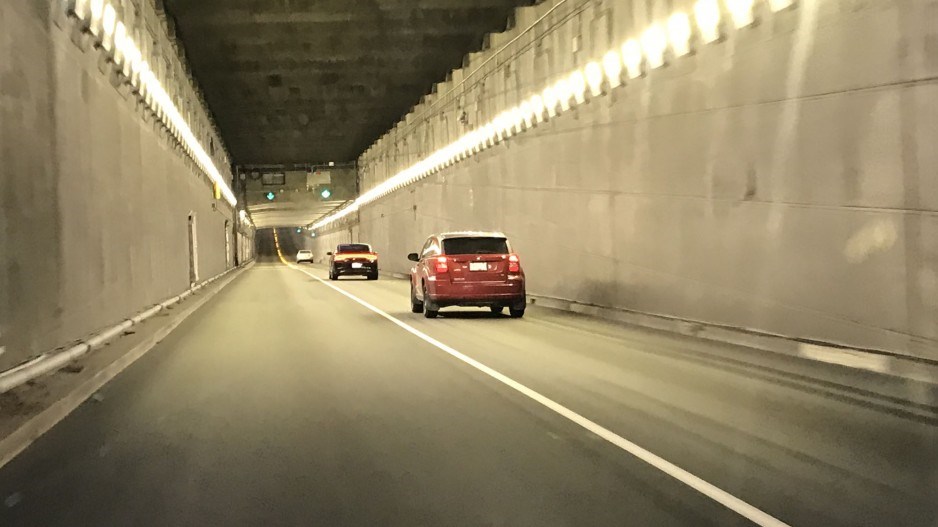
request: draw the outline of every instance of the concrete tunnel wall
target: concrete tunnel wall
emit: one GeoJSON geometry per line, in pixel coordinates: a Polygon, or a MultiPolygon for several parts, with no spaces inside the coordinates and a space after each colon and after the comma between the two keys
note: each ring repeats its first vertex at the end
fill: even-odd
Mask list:
{"type": "MultiPolygon", "coordinates": [[[[211,184],[129,93],[112,85],[97,50],[76,46],[68,23],[56,14],[64,10],[62,2],[0,1],[0,155],[0,338],[0,370],[122,320],[142,309],[181,292],[189,287],[188,216],[193,212],[196,218],[199,280],[214,276],[234,264],[234,231],[226,255],[226,226],[233,227],[236,219],[226,202],[214,200],[211,184]]],[[[156,22],[150,5],[144,2],[146,23],[152,29],[156,22]]],[[[224,153],[218,149],[215,165],[225,171],[224,153]]]]}
{"type": "MultiPolygon", "coordinates": [[[[874,348],[938,360],[938,149],[938,52],[938,1],[858,2],[805,0],[792,10],[766,16],[756,27],[729,31],[727,42],[703,45],[692,55],[528,130],[367,206],[358,215],[353,239],[375,245],[384,271],[409,272],[406,253],[418,250],[427,234],[456,229],[500,229],[510,236],[527,272],[529,292],[587,303],[864,348],[874,348]]],[[[671,14],[665,3],[606,1],[571,17],[559,12],[541,22],[542,44],[532,45],[523,37],[509,60],[485,61],[556,2],[518,10],[516,28],[491,38],[491,50],[468,56],[466,68],[457,72],[359,159],[364,191],[488,120],[560,75],[597,58],[611,43],[671,14]],[[472,82],[452,105],[442,100],[455,84],[483,64],[486,82],[472,82]],[[461,111],[467,112],[468,126],[460,122],[461,111]]],[[[314,239],[317,256],[351,236],[350,225],[342,224],[314,239]]],[[[692,2],[680,0],[672,8],[690,11],[692,2]]]]}

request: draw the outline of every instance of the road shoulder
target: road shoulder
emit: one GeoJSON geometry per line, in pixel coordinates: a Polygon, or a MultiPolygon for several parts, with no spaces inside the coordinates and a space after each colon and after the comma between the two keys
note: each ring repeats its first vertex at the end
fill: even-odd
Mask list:
{"type": "Polygon", "coordinates": [[[137,325],[107,345],[83,356],[55,372],[37,378],[0,395],[0,468],[5,465],[87,400],[97,400],[101,388],[165,338],[178,326],[229,284],[246,272],[246,268],[234,272],[137,325]]]}

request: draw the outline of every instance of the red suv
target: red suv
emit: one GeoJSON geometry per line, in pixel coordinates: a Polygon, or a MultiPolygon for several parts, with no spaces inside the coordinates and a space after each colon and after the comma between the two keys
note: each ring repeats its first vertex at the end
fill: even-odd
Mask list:
{"type": "Polygon", "coordinates": [[[501,313],[506,306],[513,318],[523,317],[526,305],[525,278],[518,256],[512,252],[506,235],[495,232],[456,232],[429,236],[420,253],[412,253],[407,256],[409,260],[416,262],[411,272],[411,308],[414,313],[423,312],[427,318],[435,318],[441,308],[449,306],[465,306],[488,307],[495,313],[501,313]]]}

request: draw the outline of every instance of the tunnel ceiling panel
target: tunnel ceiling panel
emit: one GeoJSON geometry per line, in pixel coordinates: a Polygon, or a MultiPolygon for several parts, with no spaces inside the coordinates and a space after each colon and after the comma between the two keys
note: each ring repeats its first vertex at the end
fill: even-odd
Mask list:
{"type": "Polygon", "coordinates": [[[236,164],[305,163],[353,160],[403,116],[450,71],[461,66],[464,55],[481,48],[485,34],[504,30],[515,7],[535,3],[531,0],[164,0],[164,6],[236,164]]]}

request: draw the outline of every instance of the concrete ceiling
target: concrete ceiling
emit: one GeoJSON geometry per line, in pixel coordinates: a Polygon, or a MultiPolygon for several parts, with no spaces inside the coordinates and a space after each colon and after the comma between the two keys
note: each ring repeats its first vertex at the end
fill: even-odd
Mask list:
{"type": "Polygon", "coordinates": [[[291,203],[264,203],[248,204],[246,207],[251,216],[254,225],[259,229],[277,227],[304,227],[313,223],[345,202],[341,201],[329,201],[313,204],[291,203]]]}
{"type": "Polygon", "coordinates": [[[297,163],[353,160],[394,124],[452,69],[459,67],[465,54],[480,49],[486,33],[504,30],[514,7],[536,3],[532,0],[163,0],[167,14],[175,23],[177,34],[236,164],[297,163]]]}

